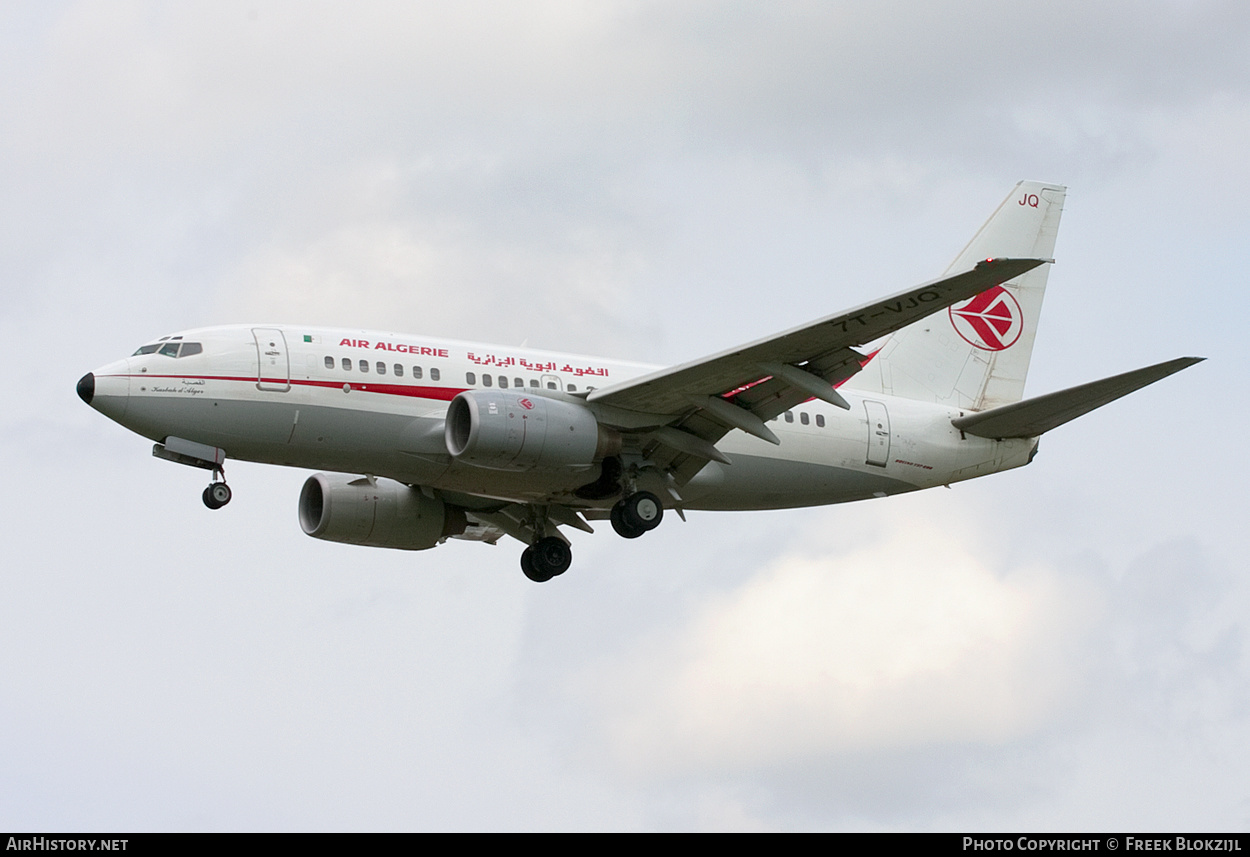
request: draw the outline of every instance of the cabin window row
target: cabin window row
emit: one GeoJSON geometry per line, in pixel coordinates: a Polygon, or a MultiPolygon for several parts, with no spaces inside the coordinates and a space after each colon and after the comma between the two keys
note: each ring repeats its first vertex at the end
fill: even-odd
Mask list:
{"type": "MultiPolygon", "coordinates": [[[[799,412],[799,422],[803,425],[809,425],[811,422],[811,416],[806,412],[799,412]]],[[[826,420],[824,414],[815,414],[815,425],[823,429],[826,425],[826,420]]],[[[786,411],[782,416],[785,421],[792,424],[795,420],[794,412],[790,411],[786,411]]]]}
{"type": "MultiPolygon", "coordinates": [[[[522,388],[526,386],[525,378],[517,377],[510,379],[506,375],[493,376],[483,373],[480,379],[483,387],[497,386],[503,389],[511,387],[522,388]]],[[[465,376],[467,385],[476,386],[478,382],[478,375],[470,370],[465,376]]],[[[546,383],[546,388],[552,390],[559,390],[558,382],[549,379],[546,383]]],[[[531,378],[528,383],[529,388],[538,388],[542,386],[538,380],[531,378]]],[[[566,390],[570,392],[577,392],[577,386],[571,383],[566,386],[566,390]]],[[[593,390],[593,386],[586,389],[593,390]]]]}
{"type": "MultiPolygon", "coordinates": [[[[374,365],[374,371],[379,375],[387,375],[388,371],[396,377],[405,377],[405,368],[403,364],[395,363],[388,369],[388,364],[382,361],[377,361],[374,365]]],[[[355,362],[359,372],[368,374],[371,370],[370,362],[364,358],[355,362]]],[[[353,371],[353,358],[343,357],[338,364],[343,371],[353,371]]],[[[424,378],[423,366],[411,366],[411,378],[419,380],[424,378]]],[[[336,359],[332,356],[324,356],[325,369],[332,370],[336,368],[336,359]]],[[[441,374],[439,368],[429,368],[429,378],[432,382],[441,380],[441,374]]]]}

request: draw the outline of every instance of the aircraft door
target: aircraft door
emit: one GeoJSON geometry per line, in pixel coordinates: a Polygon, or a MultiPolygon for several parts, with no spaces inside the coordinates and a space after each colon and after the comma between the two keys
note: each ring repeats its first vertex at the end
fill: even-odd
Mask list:
{"type": "Polygon", "coordinates": [[[864,404],[867,416],[868,426],[868,442],[866,464],[884,467],[888,464],[890,445],[890,429],[887,409],[883,403],[865,399],[864,404]]]}
{"type": "Polygon", "coordinates": [[[540,379],[541,386],[545,389],[561,391],[564,389],[562,380],[559,375],[551,374],[543,374],[540,379]]]}
{"type": "Polygon", "coordinates": [[[283,332],[275,328],[254,328],[253,333],[257,349],[258,363],[258,389],[268,391],[285,392],[291,389],[289,356],[283,332]]]}

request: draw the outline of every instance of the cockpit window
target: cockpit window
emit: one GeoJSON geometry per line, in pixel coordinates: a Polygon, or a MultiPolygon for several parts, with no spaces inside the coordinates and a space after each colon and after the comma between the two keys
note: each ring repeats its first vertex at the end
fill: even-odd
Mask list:
{"type": "Polygon", "coordinates": [[[202,344],[197,342],[180,342],[180,337],[165,337],[157,342],[141,346],[132,356],[146,355],[158,352],[162,355],[176,358],[189,356],[202,353],[203,349],[202,344]]]}

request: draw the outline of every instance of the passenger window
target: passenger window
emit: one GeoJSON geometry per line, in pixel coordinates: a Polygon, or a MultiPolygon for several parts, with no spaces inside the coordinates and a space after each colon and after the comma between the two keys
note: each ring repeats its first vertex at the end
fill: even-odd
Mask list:
{"type": "Polygon", "coordinates": [[[492,377],[488,374],[483,374],[482,380],[483,386],[488,387],[492,387],[492,377]]]}
{"type": "Polygon", "coordinates": [[[513,383],[515,387],[524,387],[524,380],[518,377],[513,379],[513,383]]]}
{"type": "Polygon", "coordinates": [[[808,412],[801,412],[800,415],[800,422],[804,425],[808,425],[810,422],[810,418],[808,412]]]}
{"type": "Polygon", "coordinates": [[[466,383],[472,386],[476,385],[476,377],[475,373],[471,372],[466,372],[466,383]]]}
{"type": "Polygon", "coordinates": [[[508,380],[506,376],[501,375],[498,380],[498,384],[500,388],[508,388],[508,380]]]}
{"type": "Polygon", "coordinates": [[[568,384],[567,386],[567,390],[571,392],[575,392],[577,389],[575,385],[573,384],[568,384]]]}
{"type": "Polygon", "coordinates": [[[434,381],[440,381],[440,370],[436,368],[432,368],[430,372],[430,379],[434,381]]]}
{"type": "Polygon", "coordinates": [[[821,414],[817,414],[815,418],[816,424],[818,427],[825,428],[825,417],[821,414]]]}
{"type": "Polygon", "coordinates": [[[423,376],[422,367],[418,366],[414,366],[412,369],[412,377],[415,379],[421,379],[423,376]]]}
{"type": "Polygon", "coordinates": [[[324,364],[326,369],[331,369],[331,370],[335,368],[335,362],[333,356],[326,356],[324,359],[324,364]]]}
{"type": "Polygon", "coordinates": [[[377,361],[376,368],[377,374],[381,375],[385,375],[387,370],[386,364],[381,361],[377,361]]]}
{"type": "Polygon", "coordinates": [[[530,379],[530,387],[535,388],[540,387],[538,379],[530,379]]]}
{"type": "Polygon", "coordinates": [[[343,371],[352,371],[352,363],[350,358],[343,357],[341,363],[343,371]]]}
{"type": "Polygon", "coordinates": [[[404,373],[404,367],[400,364],[395,364],[393,368],[394,368],[394,373],[396,377],[403,377],[404,373]]]}
{"type": "Polygon", "coordinates": [[[359,370],[363,373],[369,373],[369,366],[368,361],[364,359],[359,359],[359,370]]]}
{"type": "Polygon", "coordinates": [[[548,389],[553,390],[557,389],[556,383],[552,381],[548,381],[546,385],[548,389]]]}
{"type": "Polygon", "coordinates": [[[794,422],[793,412],[787,411],[784,415],[785,422],[792,423],[794,422]]]}

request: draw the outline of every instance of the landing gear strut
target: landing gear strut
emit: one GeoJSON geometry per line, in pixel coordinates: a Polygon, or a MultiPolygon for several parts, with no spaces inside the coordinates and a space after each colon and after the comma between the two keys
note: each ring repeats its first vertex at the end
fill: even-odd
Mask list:
{"type": "Polygon", "coordinates": [[[631,539],[636,538],[658,526],[663,518],[663,505],[657,496],[647,491],[639,491],[626,497],[613,506],[610,513],[610,521],[615,531],[622,537],[631,539]]]}
{"type": "Polygon", "coordinates": [[[535,582],[545,582],[565,572],[571,564],[572,558],[571,548],[563,539],[552,536],[540,539],[522,552],[520,563],[525,576],[535,582]]]}

